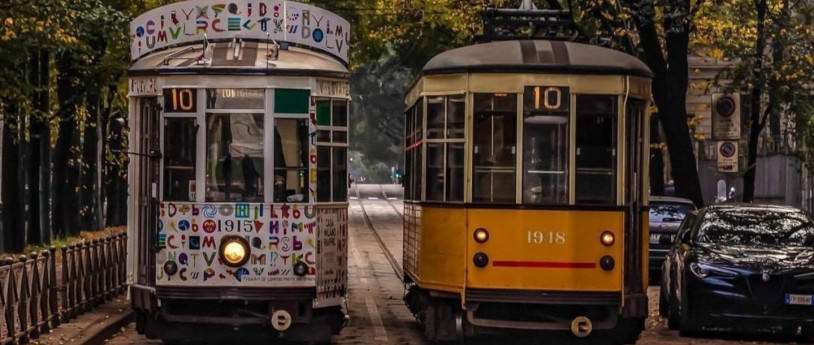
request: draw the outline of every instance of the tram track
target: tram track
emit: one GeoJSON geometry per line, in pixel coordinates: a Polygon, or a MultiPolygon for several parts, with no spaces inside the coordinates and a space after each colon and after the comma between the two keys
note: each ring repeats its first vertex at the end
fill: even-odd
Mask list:
{"type": "MultiPolygon", "coordinates": [[[[357,196],[357,201],[362,211],[364,220],[374,237],[386,258],[392,267],[394,272],[401,282],[403,279],[403,269],[387,246],[374,225],[364,205],[363,200],[359,196],[359,190],[357,186],[356,190],[357,196]]],[[[396,207],[385,198],[385,199],[391,207],[393,207],[397,214],[401,216],[396,207]]],[[[384,197],[384,192],[382,189],[382,193],[384,197]]]]}

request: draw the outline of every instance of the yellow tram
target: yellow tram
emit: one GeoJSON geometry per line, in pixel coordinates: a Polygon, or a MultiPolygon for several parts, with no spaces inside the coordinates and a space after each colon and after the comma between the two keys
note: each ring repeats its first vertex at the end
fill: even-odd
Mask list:
{"type": "Polygon", "coordinates": [[[129,118],[131,162],[129,173],[128,283],[138,331],[153,339],[207,339],[226,336],[275,337],[306,341],[327,341],[345,325],[347,312],[347,164],[349,91],[347,62],[350,27],[348,22],[332,13],[310,5],[289,1],[248,1],[228,3],[212,0],[197,0],[166,5],[139,16],[131,24],[130,114],[129,118]]]}
{"type": "Polygon", "coordinates": [[[526,39],[487,42],[450,50],[430,59],[406,95],[405,136],[404,274],[408,290],[405,301],[431,340],[448,340],[507,330],[568,331],[581,338],[600,330],[616,343],[636,341],[648,312],[647,288],[649,99],[652,74],[646,65],[634,57],[610,49],[572,42],[526,39]]]}

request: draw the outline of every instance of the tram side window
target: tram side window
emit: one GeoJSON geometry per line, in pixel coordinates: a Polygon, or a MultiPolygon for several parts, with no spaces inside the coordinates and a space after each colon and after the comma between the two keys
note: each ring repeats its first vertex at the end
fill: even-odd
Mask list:
{"type": "Polygon", "coordinates": [[[256,114],[236,113],[208,113],[206,118],[207,124],[206,198],[206,202],[227,202],[231,201],[258,202],[263,202],[263,192],[264,160],[263,156],[264,130],[264,116],[261,112],[256,114]]]}
{"type": "Polygon", "coordinates": [[[426,201],[463,201],[464,178],[463,157],[464,129],[465,95],[455,95],[453,96],[436,96],[427,98],[427,130],[426,193],[426,201]]]}
{"type": "Polygon", "coordinates": [[[516,155],[517,94],[474,94],[473,139],[473,202],[480,203],[515,203],[516,155]]]}
{"type": "Polygon", "coordinates": [[[539,87],[525,87],[523,110],[523,196],[523,204],[563,204],[569,201],[568,185],[569,165],[569,119],[570,99],[569,88],[539,87]]]}
{"type": "Polygon", "coordinates": [[[616,119],[617,111],[617,96],[607,95],[577,95],[576,114],[576,165],[575,190],[577,203],[604,204],[616,204],[616,187],[617,123],[616,119]]]}
{"type": "Polygon", "coordinates": [[[405,200],[421,200],[422,150],[423,108],[423,98],[420,98],[415,104],[405,112],[405,130],[404,157],[405,171],[403,183],[405,191],[405,200]]]}
{"type": "Polygon", "coordinates": [[[164,137],[164,201],[195,201],[196,197],[195,174],[197,143],[196,139],[197,129],[195,118],[165,118],[164,137]]]}
{"type": "Polygon", "coordinates": [[[348,130],[348,100],[320,99],[316,101],[317,107],[317,170],[318,174],[317,201],[324,202],[342,202],[347,201],[347,193],[349,181],[347,162],[348,130]]]}
{"type": "Polygon", "coordinates": [[[273,196],[274,202],[309,202],[308,155],[309,150],[308,131],[308,119],[291,119],[279,118],[275,120],[274,147],[274,173],[273,196]]]}

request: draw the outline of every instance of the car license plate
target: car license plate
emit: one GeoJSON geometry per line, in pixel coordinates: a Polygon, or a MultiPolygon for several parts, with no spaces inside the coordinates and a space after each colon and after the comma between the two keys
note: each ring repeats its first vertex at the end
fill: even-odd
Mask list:
{"type": "Polygon", "coordinates": [[[812,295],[786,294],[785,301],[787,305],[814,305],[814,303],[812,303],[812,295]]]}

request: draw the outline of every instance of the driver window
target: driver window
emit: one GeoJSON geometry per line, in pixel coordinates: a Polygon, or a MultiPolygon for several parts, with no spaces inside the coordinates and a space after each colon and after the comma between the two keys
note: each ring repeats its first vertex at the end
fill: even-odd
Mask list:
{"type": "Polygon", "coordinates": [[[295,119],[279,118],[274,120],[274,170],[273,193],[274,202],[309,202],[309,180],[307,175],[309,166],[308,155],[309,151],[308,132],[308,119],[295,119]]]}

